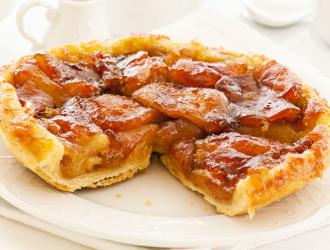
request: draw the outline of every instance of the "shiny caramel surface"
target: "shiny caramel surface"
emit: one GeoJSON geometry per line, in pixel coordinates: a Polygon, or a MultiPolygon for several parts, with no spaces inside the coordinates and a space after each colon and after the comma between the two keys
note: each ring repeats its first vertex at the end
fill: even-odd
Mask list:
{"type": "Polygon", "coordinates": [[[129,157],[133,150],[142,145],[149,145],[158,153],[165,154],[174,162],[178,172],[184,175],[197,185],[217,194],[220,199],[229,199],[234,191],[238,182],[259,169],[269,169],[283,161],[288,154],[302,154],[322,137],[322,132],[313,129],[316,120],[323,113],[323,104],[318,100],[304,95],[301,81],[286,68],[272,59],[253,65],[248,65],[242,62],[204,62],[187,58],[167,59],[166,55],[144,51],[114,56],[101,51],[84,56],[89,59],[76,62],[67,62],[52,55],[38,53],[24,61],[14,70],[13,83],[22,106],[52,133],[59,137],[65,146],[66,154],[62,162],[62,172],[64,177],[71,178],[103,168],[114,168],[129,157]]]}
{"type": "Polygon", "coordinates": [[[133,99],[147,106],[153,107],[168,116],[175,118],[184,118],[189,120],[210,133],[221,131],[229,122],[229,116],[228,101],[223,93],[214,89],[207,88],[185,87],[171,83],[152,83],[141,88],[133,94],[133,99]]]}
{"type": "Polygon", "coordinates": [[[187,139],[171,145],[169,151],[169,157],[180,167],[179,171],[189,179],[213,193],[219,193],[219,199],[224,200],[229,198],[234,191],[237,183],[240,179],[244,178],[250,173],[259,169],[271,168],[282,161],[288,153],[302,153],[309,148],[316,142],[322,138],[322,132],[317,131],[306,138],[297,141],[293,144],[280,143],[270,139],[240,134],[235,132],[223,133],[219,135],[211,135],[203,139],[195,140],[187,139]]]}
{"type": "Polygon", "coordinates": [[[88,121],[94,123],[102,129],[103,131],[110,130],[116,131],[125,130],[138,127],[145,124],[156,122],[162,118],[162,114],[158,111],[152,108],[142,106],[137,102],[124,96],[108,94],[103,94],[103,95],[86,98],[75,97],[66,102],[62,107],[62,114],[67,117],[73,117],[73,119],[88,119],[88,121]]]}

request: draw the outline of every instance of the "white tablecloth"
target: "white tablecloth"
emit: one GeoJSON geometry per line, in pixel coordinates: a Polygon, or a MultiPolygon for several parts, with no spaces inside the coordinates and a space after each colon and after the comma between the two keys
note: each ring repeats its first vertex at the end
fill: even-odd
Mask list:
{"type": "MultiPolygon", "coordinates": [[[[269,38],[285,48],[289,49],[296,54],[307,60],[319,69],[325,76],[330,77],[330,72],[329,68],[330,62],[330,48],[321,42],[313,31],[312,24],[307,22],[284,29],[270,29],[259,26],[244,17],[239,17],[251,26],[256,29],[269,38]]],[[[0,249],[37,249],[44,250],[46,245],[48,249],[90,249],[86,247],[52,235],[33,228],[2,217],[0,217],[0,249]]],[[[30,44],[20,37],[15,25],[14,16],[10,16],[0,24],[0,32],[1,36],[0,43],[0,63],[7,60],[16,54],[18,55],[28,53],[30,48],[30,44]]],[[[303,250],[312,249],[328,249],[330,230],[330,225],[299,236],[276,243],[258,248],[259,249],[299,249],[303,250]]],[[[208,0],[209,4],[214,6],[214,8],[226,8],[227,12],[236,17],[240,16],[242,5],[242,1],[238,0],[234,1],[230,0],[208,0]]],[[[35,15],[30,18],[33,24],[34,22],[38,25],[31,25],[31,31],[38,33],[40,28],[46,28],[45,24],[38,24],[39,16],[35,15]]]]}

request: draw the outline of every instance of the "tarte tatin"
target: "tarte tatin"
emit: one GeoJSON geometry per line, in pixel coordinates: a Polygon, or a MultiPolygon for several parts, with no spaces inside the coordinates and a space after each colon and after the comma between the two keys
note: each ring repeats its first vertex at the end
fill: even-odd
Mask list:
{"type": "Polygon", "coordinates": [[[167,37],[159,35],[133,35],[115,40],[93,41],[56,48],[24,57],[12,64],[2,67],[0,74],[0,134],[2,140],[20,163],[57,188],[66,191],[110,185],[132,177],[135,173],[148,167],[152,153],[157,153],[168,170],[187,187],[202,194],[221,213],[232,216],[247,213],[253,215],[256,208],[263,207],[302,188],[308,183],[322,174],[329,161],[329,129],[330,119],[328,106],[316,91],[304,84],[300,78],[279,63],[264,56],[240,54],[222,49],[207,47],[195,41],[188,44],[175,43],[167,37]]]}

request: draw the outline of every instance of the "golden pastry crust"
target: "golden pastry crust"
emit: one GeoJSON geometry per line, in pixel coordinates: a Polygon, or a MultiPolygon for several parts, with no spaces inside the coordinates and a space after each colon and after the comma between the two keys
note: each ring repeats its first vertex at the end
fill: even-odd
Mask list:
{"type": "MultiPolygon", "coordinates": [[[[24,62],[28,61],[33,56],[27,56],[14,63],[3,67],[0,72],[0,137],[19,162],[37,174],[49,183],[62,190],[71,191],[86,187],[95,187],[109,185],[131,177],[138,171],[147,167],[154,147],[149,141],[140,141],[127,158],[119,164],[116,168],[104,169],[72,178],[64,178],[60,170],[60,165],[66,153],[65,146],[62,140],[50,132],[35,119],[28,109],[24,108],[19,101],[13,82],[13,72],[24,62]]],[[[161,157],[162,161],[174,176],[180,180],[187,187],[204,195],[206,200],[217,207],[217,211],[231,216],[246,213],[253,214],[256,208],[263,207],[303,187],[312,180],[320,176],[329,162],[330,148],[330,133],[329,129],[330,121],[329,110],[325,101],[312,89],[303,84],[303,96],[309,100],[314,99],[318,104],[318,118],[309,125],[309,120],[303,121],[310,130],[301,137],[307,136],[315,130],[319,131],[323,137],[302,153],[288,153],[283,161],[269,169],[260,169],[239,180],[231,198],[227,200],[219,200],[213,193],[190,181],[180,170],[181,166],[165,152],[161,157]]],[[[165,36],[157,35],[133,35],[115,40],[91,41],[52,49],[44,52],[70,62],[90,61],[89,55],[99,51],[116,56],[142,51],[146,51],[152,55],[163,55],[166,63],[172,64],[181,58],[210,63],[219,62],[229,65],[233,63],[247,65],[252,68],[260,65],[268,59],[263,56],[239,54],[220,49],[206,47],[197,42],[186,44],[175,43],[165,36]]]]}

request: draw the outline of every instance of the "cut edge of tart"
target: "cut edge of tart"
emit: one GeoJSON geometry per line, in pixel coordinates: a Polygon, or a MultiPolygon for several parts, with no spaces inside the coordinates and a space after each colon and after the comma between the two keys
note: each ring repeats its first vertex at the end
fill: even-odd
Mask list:
{"type": "MultiPolygon", "coordinates": [[[[240,215],[248,213],[251,219],[253,217],[256,209],[264,207],[289,195],[301,189],[313,180],[322,176],[323,172],[330,163],[330,132],[329,127],[330,121],[329,110],[326,103],[314,89],[304,86],[303,92],[309,99],[316,98],[319,102],[319,115],[313,126],[313,129],[306,133],[304,137],[300,138],[302,140],[311,138],[316,140],[311,147],[302,153],[292,152],[287,153],[282,161],[275,163],[271,162],[271,169],[264,168],[256,169],[239,179],[230,195],[229,199],[217,196],[217,192],[212,192],[212,185],[204,185],[211,179],[208,172],[197,169],[197,173],[206,176],[207,180],[203,183],[198,181],[194,182],[192,176],[197,174],[191,169],[192,166],[186,166],[186,161],[181,161],[172,156],[168,153],[161,156],[161,160],[171,173],[175,177],[188,188],[201,194],[208,202],[216,207],[217,212],[232,216],[240,215]]],[[[212,137],[212,135],[205,138],[212,137]]]]}
{"type": "MultiPolygon", "coordinates": [[[[309,102],[300,104],[299,93],[290,85],[289,89],[283,89],[282,80],[288,73],[272,61],[263,66],[268,59],[264,56],[239,54],[221,49],[211,48],[194,41],[188,44],[172,42],[168,37],[159,35],[132,35],[117,40],[91,41],[56,48],[42,52],[69,63],[55,67],[63,67],[67,75],[62,75],[47,66],[53,66],[51,59],[38,54],[24,57],[14,63],[3,67],[0,71],[0,137],[18,161],[52,185],[62,190],[73,191],[86,187],[106,186],[129,178],[149,165],[152,152],[157,151],[162,154],[161,159],[171,173],[189,188],[202,194],[208,202],[216,206],[218,212],[231,216],[248,213],[252,216],[256,208],[263,207],[302,188],[312,180],[320,176],[329,162],[330,148],[330,120],[329,109],[325,101],[315,91],[299,81],[302,87],[302,96],[309,102]],[[283,158],[268,158],[271,166],[262,165],[243,172],[242,176],[236,177],[234,186],[225,186],[232,188],[228,195],[220,196],[210,183],[211,177],[195,179],[191,176],[201,172],[209,174],[208,170],[194,169],[195,163],[188,167],[189,171],[183,170],[185,166],[170,155],[172,148],[187,139],[192,139],[191,145],[199,144],[211,137],[232,132],[236,132],[253,139],[266,137],[270,144],[276,144],[273,139],[282,140],[290,149],[284,147],[283,158]],[[107,110],[95,115],[89,103],[94,102],[93,95],[99,93],[105,86],[116,94],[118,90],[118,80],[119,74],[126,82],[119,91],[141,106],[135,109],[142,111],[143,115],[130,117],[132,113],[124,114],[127,124],[122,125],[117,112],[109,114],[113,119],[106,119],[107,110]],[[223,76],[240,74],[245,82],[251,81],[243,74],[256,66],[265,67],[273,67],[281,73],[274,78],[271,71],[266,74],[256,73],[256,78],[261,78],[265,86],[262,90],[275,101],[267,104],[260,100],[250,100],[248,96],[240,97],[232,83],[240,84],[241,78],[235,76],[231,79],[219,79],[223,76]],[[82,111],[59,109],[51,116],[46,125],[32,113],[41,105],[53,106],[64,103],[71,94],[78,96],[77,103],[83,105],[78,98],[86,98],[88,105],[82,111]],[[84,84],[84,71],[78,78],[72,77],[70,66],[77,70],[84,69],[84,65],[73,65],[78,63],[90,61],[93,52],[101,63],[96,65],[97,70],[107,67],[102,77],[102,86],[95,86],[94,81],[100,81],[97,75],[88,76],[88,85],[84,84]],[[26,80],[27,74],[33,72],[34,68],[29,69],[31,61],[38,64],[42,70],[49,73],[48,77],[54,81],[60,79],[67,82],[64,89],[38,82],[45,74],[32,75],[33,84],[26,80]],[[18,94],[22,95],[37,92],[36,88],[46,92],[35,109],[31,109],[18,98],[18,94]],[[79,139],[79,133],[87,133],[87,142],[85,150],[80,149],[78,158],[67,159],[77,149],[70,144],[79,139]],[[186,95],[191,105],[183,105],[179,111],[170,103],[162,103],[162,98],[166,99],[167,91],[173,92],[169,96],[175,105],[181,105],[180,95],[186,95]],[[292,151],[290,144],[298,140],[309,140],[308,145],[302,150],[292,151]],[[112,66],[115,62],[104,57],[102,53],[119,57],[119,67],[123,67],[120,72],[112,66]],[[112,162],[117,156],[118,139],[120,145],[126,145],[127,152],[117,161],[112,162]],[[294,128],[284,125],[300,118],[303,129],[296,132],[294,128]],[[126,66],[130,65],[143,71],[149,70],[148,80],[126,66]],[[233,113],[240,126],[225,131],[232,118],[233,113]],[[26,81],[26,86],[19,91],[12,83],[16,81],[26,81]],[[160,59],[147,55],[164,56],[166,65],[171,65],[169,73],[160,59]],[[63,166],[67,163],[78,167],[77,174],[70,167],[63,172],[63,166]],[[85,117],[85,112],[93,117],[93,127],[85,124],[91,121],[85,117]],[[206,67],[205,74],[198,72],[191,74],[197,67],[206,67]],[[54,103],[47,101],[48,93],[54,94],[54,103]],[[275,112],[281,102],[285,104],[285,109],[275,112]],[[156,89],[152,84],[155,79],[161,79],[162,84],[155,84],[156,89]],[[170,84],[163,80],[166,74],[170,74],[170,84]],[[170,117],[170,120],[164,121],[160,112],[170,117]],[[224,92],[234,108],[230,110],[224,92]],[[70,135],[64,130],[65,126],[73,130],[70,135]],[[257,103],[255,114],[249,111],[257,103]],[[157,97],[157,93],[163,93],[159,100],[153,101],[157,97]],[[127,125],[127,131],[121,131],[121,126],[127,125]],[[124,60],[120,59],[120,55],[129,55],[124,60]],[[156,69],[156,73],[151,71],[150,65],[156,69]],[[102,165],[101,159],[109,159],[102,165]],[[282,95],[277,103],[278,92],[282,95]],[[205,106],[197,104],[205,101],[205,106]],[[265,117],[259,115],[265,111],[265,117]],[[108,148],[115,151],[109,153],[108,148]]],[[[134,104],[128,104],[124,97],[113,105],[132,105],[128,112],[134,113],[134,104]]],[[[237,152],[245,163],[254,158],[243,152],[237,152]]],[[[110,105],[105,97],[96,105],[110,105]]],[[[217,155],[211,155],[222,164],[230,158],[217,159],[217,155]]],[[[192,152],[191,157],[193,163],[200,156],[192,152]]],[[[210,167],[212,174],[220,175],[221,172],[210,167]]],[[[275,151],[282,157],[282,151],[275,151]]]]}
{"type": "Polygon", "coordinates": [[[100,186],[107,186],[121,181],[131,177],[137,172],[146,168],[150,162],[150,156],[152,152],[152,145],[147,141],[141,141],[124,161],[118,167],[85,174],[72,178],[63,178],[60,168],[61,162],[65,155],[65,149],[63,143],[54,135],[36,121],[28,114],[25,111],[18,100],[15,89],[11,84],[0,83],[0,112],[1,116],[0,127],[0,138],[19,162],[37,174],[46,181],[59,189],[66,191],[74,191],[86,187],[94,188],[100,186]]]}
{"type": "MultiPolygon", "coordinates": [[[[184,164],[173,157],[169,157],[169,153],[161,156],[161,161],[175,177],[183,183],[186,187],[203,195],[204,199],[216,207],[217,212],[232,216],[244,214],[248,213],[251,218],[253,217],[256,209],[264,207],[289,195],[301,189],[313,180],[322,176],[323,172],[330,163],[330,137],[329,130],[330,118],[326,104],[323,100],[319,100],[324,103],[324,113],[320,115],[316,122],[317,125],[300,140],[310,138],[315,140],[311,147],[302,153],[292,152],[287,153],[282,161],[275,163],[271,162],[272,166],[270,169],[265,168],[255,169],[238,180],[234,190],[231,194],[229,199],[217,197],[217,192],[212,192],[211,185],[205,186],[199,182],[194,182],[192,176],[194,170],[186,172],[184,164]]],[[[318,94],[315,90],[305,87],[304,92],[311,98],[319,98],[318,94]]],[[[200,172],[196,174],[208,175],[208,172],[200,172]]]]}

